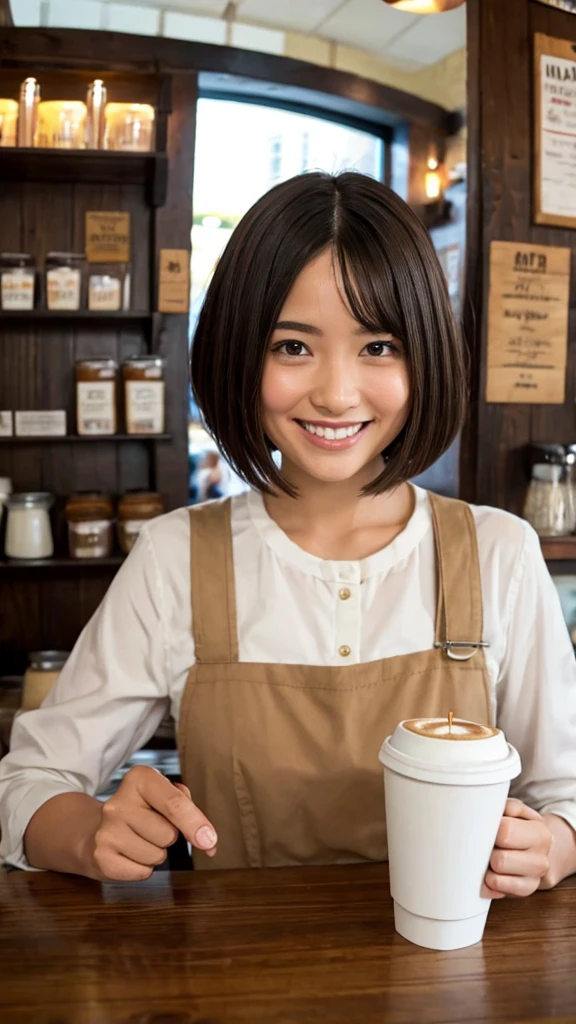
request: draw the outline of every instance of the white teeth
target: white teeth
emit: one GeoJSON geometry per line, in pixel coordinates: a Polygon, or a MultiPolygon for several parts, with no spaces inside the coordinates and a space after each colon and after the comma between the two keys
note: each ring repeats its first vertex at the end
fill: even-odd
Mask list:
{"type": "Polygon", "coordinates": [[[339,440],[354,436],[362,429],[363,424],[361,423],[349,427],[333,428],[327,427],[325,428],[304,422],[302,424],[307,431],[317,436],[332,440],[339,440]]]}

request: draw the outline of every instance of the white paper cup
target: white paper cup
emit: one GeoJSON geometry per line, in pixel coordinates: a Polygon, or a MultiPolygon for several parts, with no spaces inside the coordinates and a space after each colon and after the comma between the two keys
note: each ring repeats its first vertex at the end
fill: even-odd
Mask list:
{"type": "Polygon", "coordinates": [[[438,736],[418,735],[402,722],[383,744],[378,758],[383,763],[391,894],[393,898],[396,930],[410,941],[429,948],[447,950],[471,945],[481,940],[491,900],[481,896],[482,883],[487,869],[512,779],[521,772],[520,757],[499,729],[475,739],[466,738],[468,726],[476,724],[454,720],[450,734],[446,719],[425,720],[440,731],[438,736]]]}

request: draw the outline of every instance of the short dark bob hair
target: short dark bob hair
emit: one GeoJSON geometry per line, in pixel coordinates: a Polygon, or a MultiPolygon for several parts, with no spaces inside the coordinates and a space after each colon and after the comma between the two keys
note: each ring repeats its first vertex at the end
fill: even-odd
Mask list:
{"type": "Polygon", "coordinates": [[[448,449],[463,423],[467,396],[466,365],[461,337],[453,318],[446,282],[430,237],[415,213],[393,191],[370,177],[352,171],[335,175],[312,171],[279,184],[258,200],[239,223],[218,263],[201,310],[192,346],[191,375],[193,392],[208,431],[233,469],[249,484],[266,493],[275,489],[294,494],[272,459],[272,446],[264,431],[261,413],[261,384],[268,343],[282,307],[300,271],[324,250],[331,249],[342,279],[347,304],[357,322],[372,333],[389,332],[403,343],[411,387],[411,405],[407,424],[384,454],[384,470],[362,493],[379,494],[424,471],[448,449]]]}

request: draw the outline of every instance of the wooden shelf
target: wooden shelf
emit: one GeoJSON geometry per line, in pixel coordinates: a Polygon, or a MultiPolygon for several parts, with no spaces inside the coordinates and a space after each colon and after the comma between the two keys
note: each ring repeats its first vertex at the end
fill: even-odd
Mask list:
{"type": "Polygon", "coordinates": [[[55,569],[68,569],[72,570],[89,568],[108,567],[119,567],[126,558],[119,554],[104,558],[72,559],[68,557],[55,557],[47,559],[9,559],[0,560],[0,572],[18,572],[36,569],[46,570],[55,569]]]}
{"type": "Polygon", "coordinates": [[[3,149],[0,158],[0,181],[37,181],[48,182],[114,184],[141,184],[146,186],[148,202],[153,206],[162,206],[166,198],[168,166],[166,153],[157,152],[147,153],[119,152],[92,150],[67,150],[17,147],[3,149]]]}
{"type": "Polygon", "coordinates": [[[117,322],[121,324],[130,323],[148,323],[153,317],[152,313],[144,311],[129,311],[106,312],[86,310],[72,311],[59,311],[43,309],[36,309],[29,311],[12,311],[6,310],[0,311],[0,325],[5,323],[46,322],[79,321],[102,322],[109,324],[117,322]]]}
{"type": "Polygon", "coordinates": [[[87,435],[83,436],[77,435],[51,436],[18,436],[0,437],[0,445],[37,444],[72,443],[129,442],[166,442],[172,440],[172,434],[162,434],[158,435],[148,434],[116,434],[114,435],[87,435]]]}
{"type": "Polygon", "coordinates": [[[548,561],[576,561],[576,535],[574,536],[541,538],[541,545],[544,557],[548,561]]]}

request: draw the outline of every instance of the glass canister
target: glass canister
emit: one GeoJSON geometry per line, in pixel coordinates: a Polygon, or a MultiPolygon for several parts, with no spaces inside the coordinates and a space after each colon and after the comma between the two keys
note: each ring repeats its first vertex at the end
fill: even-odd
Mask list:
{"type": "Polygon", "coordinates": [[[37,146],[43,148],[74,149],[83,149],[85,145],[85,140],[87,109],[85,103],[78,101],[53,100],[40,102],[38,106],[38,119],[37,146]]]}
{"type": "Polygon", "coordinates": [[[151,105],[134,103],[107,103],[105,110],[105,136],[104,147],[109,150],[148,152],[153,149],[153,142],[155,115],[154,109],[151,105]]]}
{"type": "Polygon", "coordinates": [[[6,529],[5,552],[7,557],[21,559],[40,559],[49,558],[53,555],[54,547],[49,512],[54,500],[52,494],[45,492],[26,492],[11,494],[6,501],[8,516],[6,529]]]}
{"type": "Polygon", "coordinates": [[[140,531],[147,521],[165,513],[164,504],[159,492],[141,492],[135,491],[125,493],[118,503],[117,512],[117,528],[119,544],[123,553],[128,555],[134,546],[140,531]]]}
{"type": "Polygon", "coordinates": [[[130,276],[129,265],[125,263],[103,263],[101,264],[90,264],[88,271],[88,309],[94,311],[115,311],[128,310],[130,306],[130,276]]]}
{"type": "Polygon", "coordinates": [[[96,435],[107,436],[115,434],[117,430],[117,408],[118,364],[114,359],[107,357],[78,360],[75,365],[77,430],[79,435],[96,435]]]}
{"type": "Polygon", "coordinates": [[[571,535],[576,529],[576,488],[575,479],[576,445],[569,445],[550,443],[533,444],[531,449],[532,465],[531,478],[524,506],[523,515],[541,537],[551,537],[571,535]]]}
{"type": "Polygon", "coordinates": [[[47,650],[29,653],[29,664],[24,675],[21,710],[26,711],[39,708],[43,701],[55,684],[70,652],[64,651],[47,650]]]}
{"type": "Polygon", "coordinates": [[[30,254],[18,253],[0,253],[0,309],[8,311],[30,311],[34,309],[36,273],[34,259],[30,254]]]}
{"type": "Polygon", "coordinates": [[[45,271],[46,277],[46,302],[48,310],[59,311],[77,311],[85,307],[86,273],[86,259],[83,253],[49,252],[46,257],[45,271]]]}
{"type": "Polygon", "coordinates": [[[155,355],[131,358],[122,365],[125,393],[126,433],[131,434],[163,434],[165,427],[165,385],[164,380],[165,358],[155,355]]]}
{"type": "Polygon", "coordinates": [[[15,100],[2,98],[0,101],[0,147],[12,147],[16,145],[18,117],[18,104],[15,100]]]}
{"type": "Polygon", "coordinates": [[[108,557],[112,554],[114,513],[113,504],[109,496],[101,492],[79,492],[70,496],[66,505],[65,514],[68,525],[69,552],[72,559],[95,559],[108,557]]]}

